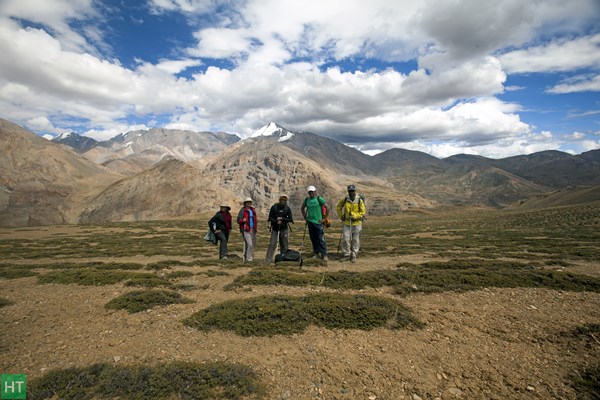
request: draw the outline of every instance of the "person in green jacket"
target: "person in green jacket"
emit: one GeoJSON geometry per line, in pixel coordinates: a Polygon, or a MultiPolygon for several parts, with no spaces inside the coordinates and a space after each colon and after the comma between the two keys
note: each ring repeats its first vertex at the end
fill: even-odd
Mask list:
{"type": "Polygon", "coordinates": [[[318,258],[322,258],[323,261],[328,261],[327,248],[324,236],[324,228],[323,224],[329,214],[329,207],[323,197],[317,195],[316,188],[312,185],[307,188],[308,196],[304,201],[301,208],[301,211],[308,227],[310,239],[312,244],[314,257],[318,258]]]}

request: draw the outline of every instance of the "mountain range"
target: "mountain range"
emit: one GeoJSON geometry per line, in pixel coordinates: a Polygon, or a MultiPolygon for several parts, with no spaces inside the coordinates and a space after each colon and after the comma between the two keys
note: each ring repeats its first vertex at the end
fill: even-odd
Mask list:
{"type": "Polygon", "coordinates": [[[600,180],[600,149],[573,156],[556,150],[500,159],[462,154],[442,159],[417,151],[393,149],[371,156],[329,138],[308,132],[292,132],[272,122],[245,140],[224,132],[199,132],[155,128],[145,131],[132,131],[101,142],[70,133],[49,141],[6,120],[0,119],[0,146],[3,155],[0,161],[0,226],[18,226],[160,219],[195,215],[216,211],[221,203],[228,203],[236,212],[244,197],[251,196],[258,210],[264,215],[281,194],[286,193],[297,220],[307,185],[314,185],[333,207],[345,194],[346,184],[355,184],[366,199],[369,215],[387,215],[413,208],[432,208],[444,206],[526,207],[530,204],[550,204],[550,200],[577,202],[579,197],[588,201],[597,199],[600,180]]]}

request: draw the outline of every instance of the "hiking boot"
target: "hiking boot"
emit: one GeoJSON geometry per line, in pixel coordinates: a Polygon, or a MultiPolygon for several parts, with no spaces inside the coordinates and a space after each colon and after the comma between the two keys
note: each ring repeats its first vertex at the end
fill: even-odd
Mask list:
{"type": "Polygon", "coordinates": [[[311,258],[315,259],[316,258],[321,258],[320,255],[321,254],[315,253],[314,253],[311,258]]]}
{"type": "Polygon", "coordinates": [[[339,258],[340,263],[341,262],[348,261],[350,260],[350,256],[343,256],[339,258]]]}
{"type": "Polygon", "coordinates": [[[227,256],[223,256],[222,258],[221,256],[221,260],[226,260],[229,258],[227,256]]]}
{"type": "Polygon", "coordinates": [[[323,261],[327,262],[328,260],[327,254],[326,256],[325,254],[322,258],[323,261]]]}
{"type": "Polygon", "coordinates": [[[355,263],[356,261],[356,256],[352,256],[354,255],[350,256],[350,262],[355,263]]]}

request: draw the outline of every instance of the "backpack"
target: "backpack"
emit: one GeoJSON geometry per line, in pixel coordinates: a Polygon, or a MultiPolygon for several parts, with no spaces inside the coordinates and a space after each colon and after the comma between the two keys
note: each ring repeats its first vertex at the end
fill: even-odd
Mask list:
{"type": "MultiPolygon", "coordinates": [[[[330,222],[330,218],[328,214],[323,223],[323,226],[326,228],[330,227],[331,223],[330,222]]],[[[323,206],[321,206],[322,215],[325,216],[327,212],[326,208],[323,206]]]]}
{"type": "Polygon", "coordinates": [[[278,253],[275,257],[275,263],[284,262],[299,262],[301,267],[303,261],[300,252],[293,250],[289,249],[284,252],[285,253],[279,254],[278,253]]]}

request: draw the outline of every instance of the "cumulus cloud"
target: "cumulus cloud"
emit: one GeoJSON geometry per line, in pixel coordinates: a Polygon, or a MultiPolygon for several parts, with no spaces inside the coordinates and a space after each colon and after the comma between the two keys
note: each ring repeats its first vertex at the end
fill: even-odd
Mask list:
{"type": "MultiPolygon", "coordinates": [[[[566,7],[563,1],[467,0],[441,3],[437,1],[338,0],[322,1],[269,0],[238,2],[219,2],[212,0],[152,0],[148,3],[153,14],[184,13],[189,23],[189,35],[196,42],[173,50],[174,57],[127,66],[111,56],[110,45],[103,36],[101,3],[85,0],[56,0],[51,3],[28,0],[3,0],[0,9],[0,115],[39,131],[56,132],[73,125],[94,138],[107,138],[136,127],[153,127],[156,115],[167,116],[166,127],[197,130],[224,130],[247,136],[271,120],[293,129],[311,131],[350,143],[367,151],[379,151],[393,145],[416,146],[437,154],[448,154],[457,149],[494,155],[559,145],[552,138],[538,143],[534,127],[520,117],[521,105],[500,100],[499,95],[515,89],[525,90],[522,85],[506,87],[507,73],[565,71],[575,68],[598,68],[600,33],[569,37],[530,47],[559,23],[570,33],[569,23],[600,15],[595,0],[578,0],[566,7]],[[356,59],[390,62],[414,62],[409,68],[377,67],[362,69],[348,66],[356,59]]],[[[570,76],[547,90],[551,94],[598,90],[598,75],[570,76]]]]}

